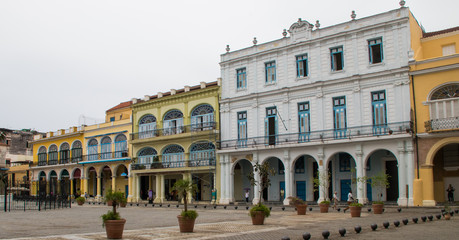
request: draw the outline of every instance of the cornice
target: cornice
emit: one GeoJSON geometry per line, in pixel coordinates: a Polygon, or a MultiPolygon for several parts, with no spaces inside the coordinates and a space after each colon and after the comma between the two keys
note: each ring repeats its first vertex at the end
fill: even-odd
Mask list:
{"type": "Polygon", "coordinates": [[[83,135],[84,134],[84,130],[82,131],[78,131],[78,132],[61,135],[50,137],[40,139],[31,141],[29,142],[33,144],[39,143],[41,143],[45,142],[58,140],[67,138],[74,137],[79,135],[83,135]]]}
{"type": "Polygon", "coordinates": [[[439,72],[451,70],[455,70],[459,69],[459,63],[455,63],[457,64],[453,64],[436,67],[419,70],[413,71],[409,73],[412,76],[420,75],[425,74],[439,72]]]}

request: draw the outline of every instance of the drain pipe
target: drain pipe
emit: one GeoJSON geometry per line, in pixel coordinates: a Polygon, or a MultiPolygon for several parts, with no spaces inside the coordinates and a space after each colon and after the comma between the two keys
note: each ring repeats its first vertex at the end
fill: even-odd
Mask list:
{"type": "Polygon", "coordinates": [[[411,77],[412,90],[413,102],[414,120],[414,139],[416,151],[416,155],[417,171],[417,179],[419,179],[419,173],[420,169],[419,164],[419,152],[417,130],[417,118],[416,105],[415,94],[414,81],[414,77],[412,74],[411,77]]]}

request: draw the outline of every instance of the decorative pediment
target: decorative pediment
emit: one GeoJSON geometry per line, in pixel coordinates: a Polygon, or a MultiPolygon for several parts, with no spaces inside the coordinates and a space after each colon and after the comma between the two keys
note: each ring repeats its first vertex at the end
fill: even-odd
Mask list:
{"type": "Polygon", "coordinates": [[[310,23],[299,18],[297,22],[293,23],[290,27],[288,31],[293,40],[296,41],[300,39],[304,39],[305,40],[310,38],[311,32],[314,25],[310,24],[310,23]]]}

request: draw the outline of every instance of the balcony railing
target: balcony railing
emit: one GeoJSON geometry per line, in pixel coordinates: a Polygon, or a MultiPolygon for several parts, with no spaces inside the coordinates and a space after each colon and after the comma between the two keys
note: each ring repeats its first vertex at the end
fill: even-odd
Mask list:
{"type": "Polygon", "coordinates": [[[208,159],[196,159],[177,161],[163,162],[141,163],[136,163],[132,164],[133,170],[156,169],[175,168],[191,167],[208,166],[215,166],[216,162],[215,158],[212,158],[208,159]]]}
{"type": "Polygon", "coordinates": [[[128,152],[129,151],[125,150],[123,151],[119,151],[104,153],[91,154],[87,155],[76,156],[71,158],[59,159],[47,160],[49,161],[43,160],[39,160],[38,162],[38,166],[42,166],[53,165],[61,164],[76,163],[84,161],[92,161],[108,159],[115,159],[124,158],[128,157],[128,152]]]}
{"type": "Polygon", "coordinates": [[[314,142],[330,140],[347,139],[359,138],[375,136],[376,137],[387,135],[402,134],[411,132],[411,122],[399,122],[397,123],[392,123],[380,125],[371,125],[355,127],[349,127],[345,129],[340,129],[338,130],[332,129],[320,131],[316,131],[296,133],[275,135],[275,137],[271,136],[265,136],[241,139],[224,140],[219,142],[219,149],[242,148],[259,146],[282,145],[310,142],[314,142]]]}
{"type": "Polygon", "coordinates": [[[153,130],[134,133],[131,134],[131,140],[152,138],[162,136],[166,136],[187,133],[192,133],[211,130],[215,130],[217,125],[216,122],[204,122],[204,123],[188,125],[174,127],[161,129],[157,129],[153,130]]]}
{"type": "Polygon", "coordinates": [[[452,118],[432,119],[430,120],[425,122],[425,127],[427,132],[442,130],[448,130],[459,129],[459,117],[450,117],[452,118]]]}

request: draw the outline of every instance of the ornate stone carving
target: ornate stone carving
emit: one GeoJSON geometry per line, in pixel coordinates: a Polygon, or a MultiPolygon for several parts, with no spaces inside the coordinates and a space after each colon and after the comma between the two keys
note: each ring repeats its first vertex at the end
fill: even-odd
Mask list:
{"type": "Polygon", "coordinates": [[[356,14],[354,10],[353,9],[351,15],[350,15],[352,20],[355,20],[356,16],[356,14]]]}
{"type": "Polygon", "coordinates": [[[319,20],[316,20],[315,26],[317,30],[318,28],[319,30],[320,25],[319,20]]]}
{"type": "Polygon", "coordinates": [[[230,49],[229,45],[226,45],[226,49],[225,49],[227,53],[231,50],[230,49]]]}

